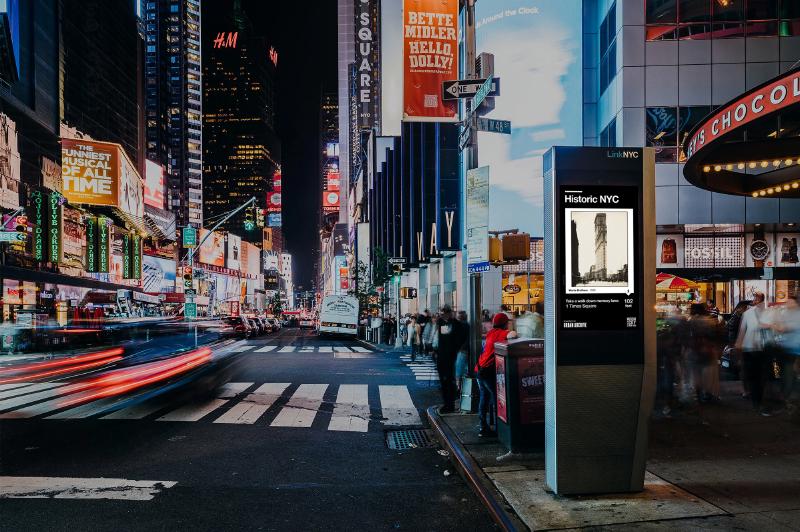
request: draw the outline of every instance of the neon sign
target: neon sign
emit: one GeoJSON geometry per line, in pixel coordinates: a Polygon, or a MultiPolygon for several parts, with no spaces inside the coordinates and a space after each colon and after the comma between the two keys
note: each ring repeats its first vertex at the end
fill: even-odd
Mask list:
{"type": "Polygon", "coordinates": [[[238,32],[218,32],[216,37],[213,41],[213,48],[236,48],[237,46],[238,32]]]}

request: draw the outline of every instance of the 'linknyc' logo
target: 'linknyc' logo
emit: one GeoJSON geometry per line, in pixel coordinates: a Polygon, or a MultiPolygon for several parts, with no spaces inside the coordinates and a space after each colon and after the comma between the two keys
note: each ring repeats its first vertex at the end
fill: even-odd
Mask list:
{"type": "Polygon", "coordinates": [[[630,151],[608,150],[607,155],[608,158],[618,158],[631,159],[629,158],[638,159],[639,157],[639,152],[631,150],[630,151]]]}

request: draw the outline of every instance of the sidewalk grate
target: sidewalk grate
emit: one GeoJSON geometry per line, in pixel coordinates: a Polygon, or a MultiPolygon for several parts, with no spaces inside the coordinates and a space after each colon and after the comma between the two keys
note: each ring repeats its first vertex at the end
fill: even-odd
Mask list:
{"type": "Polygon", "coordinates": [[[386,444],[389,449],[398,450],[402,450],[416,448],[426,448],[435,447],[439,444],[433,436],[432,431],[424,429],[410,429],[408,430],[399,430],[386,432],[386,444]]]}

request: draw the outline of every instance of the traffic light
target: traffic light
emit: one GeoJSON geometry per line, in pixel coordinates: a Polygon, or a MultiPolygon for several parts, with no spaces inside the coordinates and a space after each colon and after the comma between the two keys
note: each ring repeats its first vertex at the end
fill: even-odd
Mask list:
{"type": "Polygon", "coordinates": [[[258,209],[257,214],[256,221],[256,225],[259,227],[265,227],[266,223],[267,211],[267,209],[258,209]]]}
{"type": "Polygon", "coordinates": [[[245,210],[244,219],[244,229],[249,232],[255,228],[255,224],[254,207],[250,206],[245,210]]]}
{"type": "Polygon", "coordinates": [[[16,217],[15,224],[16,225],[15,230],[18,232],[27,232],[27,217],[22,215],[16,217]]]}
{"type": "Polygon", "coordinates": [[[186,265],[183,269],[184,288],[189,289],[193,288],[193,270],[191,265],[186,265]]]}
{"type": "Polygon", "coordinates": [[[392,275],[392,279],[394,283],[399,283],[401,279],[402,273],[402,265],[396,264],[395,263],[392,267],[393,272],[392,275]]]}

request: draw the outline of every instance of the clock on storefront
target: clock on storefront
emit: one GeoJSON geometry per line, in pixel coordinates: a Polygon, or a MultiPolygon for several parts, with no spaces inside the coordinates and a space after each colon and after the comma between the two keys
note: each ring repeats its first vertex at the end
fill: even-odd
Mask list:
{"type": "Polygon", "coordinates": [[[770,247],[767,241],[762,239],[754,239],[750,245],[750,253],[756,267],[763,267],[765,259],[770,255],[770,247]]]}

